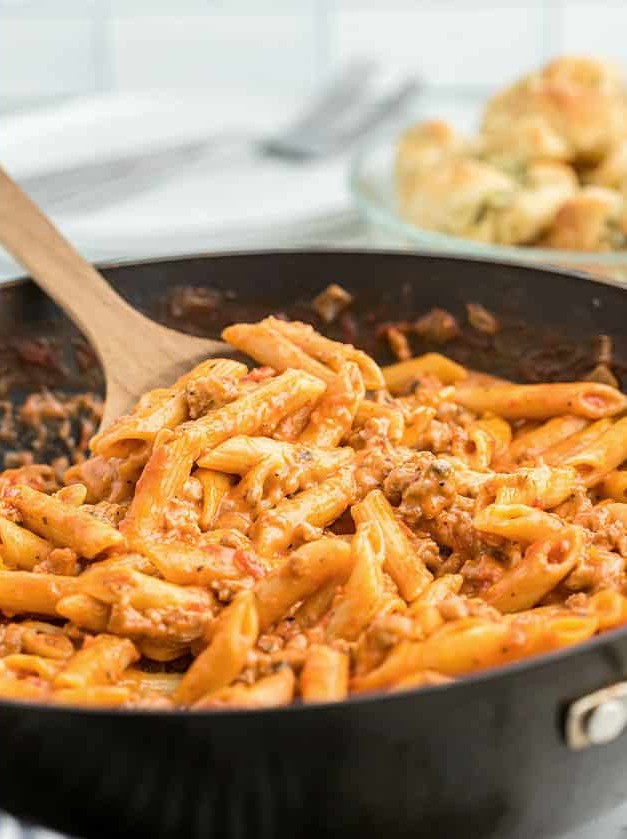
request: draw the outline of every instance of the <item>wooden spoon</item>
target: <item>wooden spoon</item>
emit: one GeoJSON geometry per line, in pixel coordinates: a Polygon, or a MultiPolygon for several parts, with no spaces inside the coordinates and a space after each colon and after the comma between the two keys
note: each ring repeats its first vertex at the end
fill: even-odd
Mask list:
{"type": "Polygon", "coordinates": [[[11,178],[0,167],[0,242],[30,274],[33,279],[64,310],[92,344],[104,369],[106,384],[106,398],[101,426],[105,426],[122,414],[128,412],[143,393],[153,388],[172,384],[177,377],[208,356],[233,352],[232,348],[222,342],[190,336],[157,324],[134,309],[115,292],[99,272],[82,257],[11,178]]]}

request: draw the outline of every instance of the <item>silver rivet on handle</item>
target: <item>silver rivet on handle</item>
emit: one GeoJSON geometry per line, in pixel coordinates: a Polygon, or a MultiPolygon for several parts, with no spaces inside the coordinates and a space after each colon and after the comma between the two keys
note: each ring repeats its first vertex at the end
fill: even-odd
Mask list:
{"type": "Polygon", "coordinates": [[[620,735],[624,730],[627,724],[627,707],[622,701],[615,699],[603,703],[590,712],[585,722],[586,731],[589,741],[593,744],[598,745],[610,742],[620,735]]]}
{"type": "Polygon", "coordinates": [[[572,703],[567,710],[565,728],[565,737],[567,745],[574,750],[580,750],[595,745],[601,745],[611,742],[620,736],[627,727],[627,682],[621,682],[584,696],[572,703]]]}

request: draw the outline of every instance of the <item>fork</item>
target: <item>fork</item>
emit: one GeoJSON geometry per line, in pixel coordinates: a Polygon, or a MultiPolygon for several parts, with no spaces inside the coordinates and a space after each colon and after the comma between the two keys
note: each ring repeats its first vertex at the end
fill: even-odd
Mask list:
{"type": "Polygon", "coordinates": [[[373,101],[367,101],[366,97],[374,75],[375,65],[369,61],[355,61],[345,69],[298,119],[284,130],[268,137],[252,138],[215,137],[209,140],[198,139],[155,151],[139,152],[104,161],[90,162],[54,172],[20,178],[20,185],[34,201],[49,210],[70,212],[78,209],[85,211],[128,197],[193,165],[207,161],[224,162],[224,156],[220,151],[241,153],[242,148],[255,156],[271,157],[294,162],[305,162],[329,156],[346,149],[401,111],[418,91],[416,80],[408,79],[373,101]]]}

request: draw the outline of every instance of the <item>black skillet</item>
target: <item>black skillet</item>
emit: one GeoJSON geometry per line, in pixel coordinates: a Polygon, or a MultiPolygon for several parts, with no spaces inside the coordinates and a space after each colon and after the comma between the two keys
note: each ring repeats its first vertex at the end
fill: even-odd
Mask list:
{"type": "MultiPolygon", "coordinates": [[[[265,712],[165,713],[73,710],[0,702],[0,809],[84,837],[201,837],[261,839],[273,837],[413,837],[538,839],[558,834],[618,805],[626,795],[627,739],[621,736],[621,704],[615,701],[584,712],[573,702],[627,678],[627,631],[616,631],[572,649],[420,692],[358,698],[333,706],[294,707],[265,712]],[[612,742],[593,746],[589,740],[613,737],[612,742]]],[[[287,253],[283,252],[172,260],[110,268],[104,275],[135,305],[162,320],[200,332],[216,333],[223,323],[279,311],[311,319],[309,300],[331,281],[339,283],[357,296],[350,316],[336,329],[387,360],[384,344],[373,337],[380,322],[410,319],[438,305],[465,321],[465,303],[480,302],[499,317],[503,328],[494,340],[468,329],[444,350],[469,363],[519,379],[570,378],[592,367],[596,335],[613,337],[616,371],[627,357],[624,291],[586,279],[540,269],[428,256],[379,253],[287,253]],[[180,292],[185,285],[205,292],[180,292]]],[[[16,370],[14,394],[19,400],[34,383],[79,389],[98,381],[97,373],[72,367],[77,335],[53,303],[27,281],[0,287],[0,358],[10,358],[24,340],[46,335],[63,358],[55,369],[28,364],[16,370]]]]}

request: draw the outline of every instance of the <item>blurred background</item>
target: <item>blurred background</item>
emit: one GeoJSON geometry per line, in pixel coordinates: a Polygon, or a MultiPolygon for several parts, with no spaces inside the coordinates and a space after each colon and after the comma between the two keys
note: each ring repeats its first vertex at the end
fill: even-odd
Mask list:
{"type": "Polygon", "coordinates": [[[523,72],[562,52],[580,52],[615,59],[623,58],[627,5],[621,0],[333,0],[85,0],[0,0],[0,108],[7,111],[92,92],[179,88],[209,91],[218,86],[244,86],[261,94],[284,95],[286,103],[307,95],[339,66],[356,56],[374,56],[388,67],[418,74],[424,84],[423,105],[427,111],[433,102],[452,102],[463,108],[523,72]]]}
{"type": "MultiPolygon", "coordinates": [[[[279,133],[356,59],[374,62],[372,101],[412,81],[417,89],[386,127],[392,133],[412,120],[438,116],[466,131],[476,125],[480,108],[488,94],[558,54],[578,52],[604,58],[622,58],[627,5],[617,0],[272,0],[0,0],[0,144],[3,164],[32,194],[88,259],[106,260],[242,247],[312,245],[400,246],[393,237],[364,225],[351,201],[347,172],[358,143],[346,143],[323,158],[301,167],[254,154],[249,141],[279,133]],[[104,162],[200,140],[210,144],[193,167],[180,155],[165,166],[141,159],[141,189],[105,191],[82,173],[70,202],[41,177],[89,162],[104,162]]],[[[0,254],[0,277],[17,273],[16,265],[0,254]]],[[[131,165],[137,182],[137,159],[131,165]]]]}

